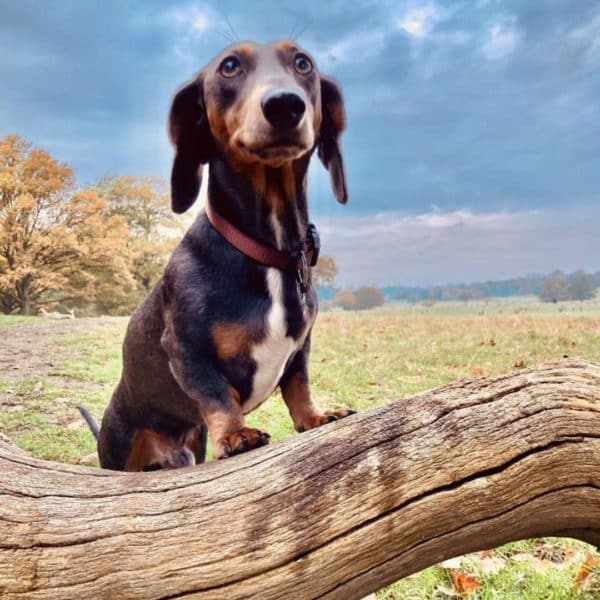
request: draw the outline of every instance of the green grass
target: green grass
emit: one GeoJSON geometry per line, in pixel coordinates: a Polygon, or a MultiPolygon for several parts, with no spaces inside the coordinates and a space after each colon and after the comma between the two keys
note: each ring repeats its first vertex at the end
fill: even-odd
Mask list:
{"type": "Polygon", "coordinates": [[[8,316],[0,314],[0,333],[14,326],[20,325],[27,324],[32,322],[32,317],[18,316],[8,316]]]}
{"type": "MultiPolygon", "coordinates": [[[[312,395],[323,407],[345,402],[361,411],[459,379],[500,374],[565,356],[586,358],[600,362],[600,303],[574,303],[560,306],[542,305],[528,298],[486,303],[441,303],[431,306],[397,304],[364,313],[322,312],[314,329],[311,360],[312,395]]],[[[19,369],[0,374],[0,430],[36,457],[73,463],[95,451],[94,441],[75,408],[82,403],[99,419],[120,376],[121,344],[127,322],[125,318],[84,319],[64,322],[32,318],[0,316],[0,332],[9,348],[5,352],[20,351],[19,369]]],[[[458,570],[476,575],[481,587],[470,597],[485,599],[571,599],[600,598],[600,588],[584,593],[574,589],[573,580],[590,547],[570,540],[548,541],[525,541],[505,546],[495,552],[505,565],[496,573],[479,572],[476,557],[465,559],[458,570]],[[533,557],[540,543],[557,545],[565,557],[552,564],[533,557]],[[523,560],[523,555],[532,556],[531,561],[523,560]]],[[[443,590],[450,591],[449,569],[435,566],[378,592],[378,599],[447,598],[443,590]]],[[[248,417],[248,424],[270,431],[273,443],[295,434],[285,406],[278,393],[248,417]]]]}
{"type": "Polygon", "coordinates": [[[115,327],[105,328],[98,331],[81,333],[63,338],[59,344],[72,349],[77,348],[64,363],[55,373],[59,375],[64,375],[82,382],[97,384],[114,384],[118,378],[121,367],[121,346],[120,342],[124,334],[124,328],[121,323],[117,322],[115,327]]]}

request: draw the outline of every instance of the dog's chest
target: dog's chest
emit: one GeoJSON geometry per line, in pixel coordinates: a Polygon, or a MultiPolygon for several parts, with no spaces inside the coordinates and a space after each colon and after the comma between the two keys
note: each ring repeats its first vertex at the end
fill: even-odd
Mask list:
{"type": "Polygon", "coordinates": [[[284,300],[282,273],[276,269],[268,269],[266,280],[271,303],[265,318],[265,325],[266,335],[260,342],[253,345],[251,349],[251,356],[256,366],[250,395],[243,406],[244,413],[248,413],[255,408],[269,396],[275,388],[283,374],[286,365],[291,356],[302,346],[314,318],[303,301],[298,310],[302,312],[303,327],[300,336],[296,339],[288,334],[288,309],[285,305],[284,300]]]}

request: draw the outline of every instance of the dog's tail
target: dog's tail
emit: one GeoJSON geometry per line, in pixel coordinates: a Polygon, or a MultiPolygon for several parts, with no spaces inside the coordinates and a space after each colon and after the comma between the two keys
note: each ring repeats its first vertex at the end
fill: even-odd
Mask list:
{"type": "Polygon", "coordinates": [[[83,407],[78,406],[78,409],[82,416],[85,420],[92,433],[97,440],[100,429],[96,421],[89,411],[83,407]]]}

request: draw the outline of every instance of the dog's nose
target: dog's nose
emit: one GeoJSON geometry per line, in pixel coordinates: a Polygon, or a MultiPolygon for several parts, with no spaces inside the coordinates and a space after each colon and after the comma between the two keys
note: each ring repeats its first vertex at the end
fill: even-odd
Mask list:
{"type": "Polygon", "coordinates": [[[265,117],[276,129],[293,129],[299,124],[304,114],[306,107],[305,103],[299,95],[291,91],[284,89],[271,89],[263,97],[261,103],[262,110],[265,117]]]}

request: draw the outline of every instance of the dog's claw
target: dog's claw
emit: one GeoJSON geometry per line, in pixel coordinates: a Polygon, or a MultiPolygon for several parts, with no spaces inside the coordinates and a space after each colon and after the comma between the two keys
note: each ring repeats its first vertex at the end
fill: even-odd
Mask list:
{"type": "Polygon", "coordinates": [[[269,442],[271,435],[266,432],[264,432],[260,431],[258,435],[258,445],[260,446],[267,445],[269,442]]]}
{"type": "Polygon", "coordinates": [[[231,457],[268,444],[270,438],[269,434],[258,429],[244,427],[239,430],[231,432],[222,437],[215,450],[215,455],[219,458],[224,458],[231,457]],[[220,444],[221,451],[217,450],[220,444]]]}
{"type": "Polygon", "coordinates": [[[334,409],[327,410],[323,413],[316,413],[304,419],[302,423],[295,425],[295,429],[299,434],[307,430],[329,423],[339,420],[352,414],[356,414],[357,411],[344,406],[338,406],[334,409]]]}

